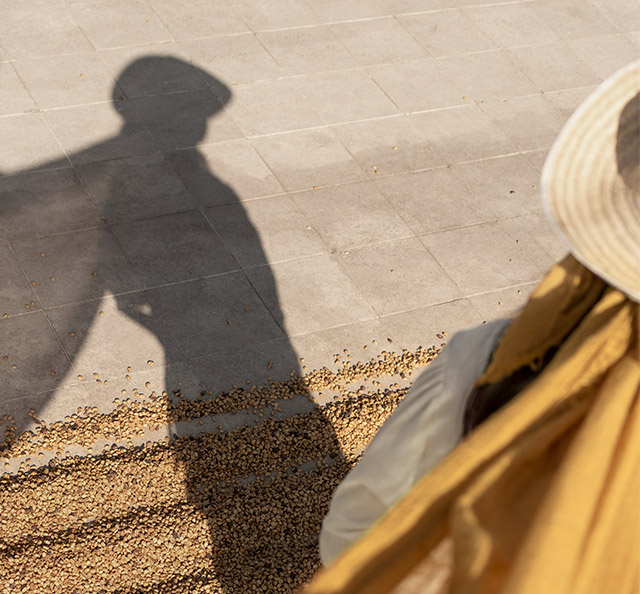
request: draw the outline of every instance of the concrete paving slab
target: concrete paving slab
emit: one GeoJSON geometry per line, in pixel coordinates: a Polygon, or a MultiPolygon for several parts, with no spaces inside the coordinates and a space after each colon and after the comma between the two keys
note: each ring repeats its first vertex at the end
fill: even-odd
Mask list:
{"type": "Polygon", "coordinates": [[[479,221],[492,219],[496,216],[477,200],[476,196],[451,169],[445,167],[432,170],[382,178],[376,181],[376,186],[415,234],[422,234],[433,231],[473,224],[479,221]]]}
{"type": "Polygon", "coordinates": [[[567,42],[562,43],[531,47],[512,48],[506,51],[508,58],[537,85],[540,91],[547,93],[553,91],[601,84],[602,79],[577,57],[567,42]]]}
{"type": "MultiPolygon", "coordinates": [[[[2,337],[0,363],[3,408],[6,401],[35,394],[49,393],[50,398],[58,388],[61,394],[66,386],[77,381],[65,381],[65,374],[71,366],[71,361],[63,349],[44,312],[37,311],[0,319],[0,332],[2,337]]],[[[22,406],[16,407],[6,406],[2,414],[23,414],[22,406]]]]}
{"type": "Polygon", "coordinates": [[[79,165],[75,168],[86,187],[101,217],[105,217],[107,223],[118,223],[125,222],[190,210],[195,207],[195,203],[182,181],[171,169],[169,162],[162,153],[155,152],[148,155],[101,161],[79,165]]]}
{"type": "Polygon", "coordinates": [[[91,51],[93,48],[67,7],[61,3],[48,4],[4,2],[2,6],[3,19],[0,23],[0,34],[5,59],[12,60],[23,58],[32,58],[78,52],[91,51]]]}
{"type": "Polygon", "coordinates": [[[459,95],[463,100],[454,104],[461,104],[473,101],[481,104],[486,101],[507,99],[513,97],[525,96],[539,92],[535,84],[519,69],[511,63],[506,52],[499,50],[471,54],[463,56],[449,56],[437,59],[437,65],[439,70],[444,76],[448,76],[459,90],[459,95]]]}
{"type": "Polygon", "coordinates": [[[146,128],[151,134],[157,146],[164,150],[170,150],[195,146],[199,142],[218,142],[242,138],[243,134],[227,113],[222,111],[222,106],[214,94],[208,89],[156,96],[133,98],[131,102],[139,115],[146,128]],[[207,123],[207,119],[215,114],[219,114],[211,123],[207,123]]]}
{"type": "Polygon", "coordinates": [[[191,196],[202,208],[283,193],[283,187],[250,142],[246,139],[200,146],[196,149],[182,150],[167,154],[166,157],[187,188],[191,196]]]}
{"type": "Polygon", "coordinates": [[[249,137],[321,126],[326,123],[315,107],[309,96],[313,89],[298,77],[269,80],[264,80],[233,86],[233,101],[228,109],[233,119],[243,132],[249,137]]]}
{"type": "Polygon", "coordinates": [[[399,110],[363,69],[355,69],[307,76],[296,82],[304,89],[311,103],[327,124],[334,124],[351,121],[377,118],[399,114],[399,110]]]}
{"type": "Polygon", "coordinates": [[[151,312],[162,319],[177,340],[188,358],[200,357],[227,349],[244,347],[252,344],[280,339],[285,337],[274,317],[279,321],[277,299],[271,274],[267,270],[262,276],[263,284],[258,289],[259,295],[241,271],[156,288],[146,291],[151,312]],[[263,303],[270,305],[275,301],[273,313],[269,312],[263,303]]]}
{"type": "Polygon", "coordinates": [[[74,165],[147,154],[158,151],[157,146],[151,135],[144,126],[131,102],[123,100],[112,103],[99,103],[46,111],[44,115],[48,124],[71,161],[74,165]]]}
{"type": "Polygon", "coordinates": [[[368,296],[363,296],[342,266],[327,254],[318,255],[275,264],[270,267],[262,267],[248,270],[247,274],[251,282],[276,319],[281,322],[288,336],[293,336],[373,318],[375,314],[368,302],[368,296]]]}
{"type": "Polygon", "coordinates": [[[261,32],[256,36],[282,68],[285,75],[296,75],[355,67],[357,63],[346,48],[337,38],[327,26],[320,26],[261,32]]]}
{"type": "Polygon", "coordinates": [[[204,385],[206,390],[214,395],[232,390],[234,386],[246,389],[252,386],[269,385],[269,379],[276,381],[285,381],[290,379],[290,372],[300,372],[300,361],[288,338],[264,343],[231,348],[203,357],[192,359],[191,363],[204,385]]]}
{"type": "Polygon", "coordinates": [[[157,14],[146,0],[104,0],[106,1],[72,6],[69,11],[95,49],[102,49],[171,41],[172,37],[157,14]]]}
{"type": "Polygon", "coordinates": [[[566,119],[563,114],[546,95],[536,94],[523,97],[517,97],[506,100],[493,100],[484,102],[481,106],[482,110],[494,121],[496,125],[511,141],[520,151],[535,150],[550,147],[566,119]]]}
{"type": "Polygon", "coordinates": [[[435,150],[430,143],[428,136],[421,135],[413,124],[413,120],[406,116],[381,118],[333,126],[331,128],[340,139],[349,152],[373,180],[382,175],[395,174],[436,167],[446,164],[440,152],[435,150]]]}
{"type": "Polygon", "coordinates": [[[367,68],[373,79],[392,100],[403,113],[448,107],[465,104],[467,100],[463,98],[464,94],[448,74],[438,67],[436,60],[432,58],[427,58],[422,60],[392,65],[385,65],[367,68]]]}
{"type": "Polygon", "coordinates": [[[416,41],[414,32],[406,30],[404,21],[391,17],[384,17],[379,19],[346,22],[332,25],[331,30],[346,47],[361,66],[369,66],[420,59],[428,56],[427,51],[416,41]]]}
{"type": "Polygon", "coordinates": [[[401,15],[398,19],[430,55],[435,57],[464,54],[466,53],[498,49],[498,44],[478,26],[468,14],[460,9],[454,9],[418,14],[401,15]]]}
{"type": "Polygon", "coordinates": [[[490,4],[482,6],[464,8],[464,11],[481,30],[497,43],[500,48],[507,48],[528,45],[536,45],[560,41],[559,35],[552,29],[530,7],[528,2],[516,2],[518,3],[490,4]]]}
{"type": "Polygon", "coordinates": [[[627,35],[619,34],[583,38],[569,42],[576,55],[604,80],[610,76],[616,71],[637,58],[639,49],[638,44],[634,44],[627,35]]]}
{"type": "Polygon", "coordinates": [[[85,301],[47,310],[47,315],[65,351],[73,361],[73,369],[68,372],[68,381],[80,380],[85,385],[103,385],[117,384],[116,379],[125,377],[128,366],[137,371],[185,360],[185,356],[175,339],[149,303],[148,294],[139,291],[127,295],[107,296],[97,300],[85,301]]]}
{"type": "Polygon", "coordinates": [[[369,181],[343,185],[337,188],[326,188],[293,194],[292,197],[311,225],[319,234],[331,252],[340,251],[375,243],[412,236],[411,229],[393,208],[391,204],[378,192],[374,183],[369,181]]]}
{"type": "Polygon", "coordinates": [[[411,123],[433,147],[435,152],[445,159],[450,164],[508,154],[517,150],[515,146],[496,124],[478,105],[473,104],[447,109],[430,111],[409,116],[411,123]]]}
{"type": "Polygon", "coordinates": [[[296,205],[292,196],[283,195],[206,209],[207,218],[237,262],[244,268],[260,266],[328,252],[327,247],[307,216],[296,205]]]}
{"type": "Polygon", "coordinates": [[[246,32],[249,30],[249,26],[231,4],[212,3],[207,0],[192,0],[189,4],[189,10],[185,10],[184,4],[177,3],[172,0],[149,0],[152,7],[174,38],[178,41],[202,38],[206,38],[218,35],[228,35],[246,32]]]}
{"type": "Polygon", "coordinates": [[[4,138],[0,146],[0,161],[2,165],[1,174],[5,175],[34,169],[69,166],[69,162],[57,139],[48,126],[42,114],[38,113],[25,113],[0,118],[0,137],[4,138]]]}
{"type": "Polygon", "coordinates": [[[372,306],[378,315],[383,316],[416,308],[428,304],[433,304],[452,300],[462,296],[459,289],[433,256],[427,249],[423,249],[418,238],[412,237],[373,244],[353,249],[338,255],[340,264],[372,306]]]}
{"type": "Polygon", "coordinates": [[[106,290],[116,294],[142,289],[142,282],[129,263],[109,230],[104,228],[94,228],[53,235],[36,239],[27,239],[13,242],[13,246],[29,280],[36,283],[35,290],[43,307],[51,307],[93,299],[101,298],[106,290]]]}
{"type": "Polygon", "coordinates": [[[290,191],[308,189],[318,186],[332,185],[351,182],[365,179],[366,174],[345,148],[330,128],[320,128],[286,134],[259,137],[251,140],[253,145],[286,189],[290,191]]]}
{"type": "Polygon", "coordinates": [[[542,206],[539,196],[539,184],[540,174],[528,161],[523,155],[509,155],[497,158],[455,165],[451,168],[455,175],[460,178],[467,187],[477,206],[493,214],[496,219],[521,215],[528,212],[541,210],[542,206]]]}
{"type": "Polygon", "coordinates": [[[197,209],[147,219],[111,225],[110,229],[124,253],[126,258],[147,288],[168,284],[176,283],[238,270],[239,266],[202,213],[197,209]]]}
{"type": "Polygon", "coordinates": [[[214,37],[198,40],[184,42],[180,44],[184,50],[199,67],[213,73],[226,84],[243,83],[280,76],[283,72],[279,65],[254,34],[247,33],[238,35],[214,37]]]}
{"type": "Polygon", "coordinates": [[[129,99],[166,93],[198,90],[207,88],[210,82],[205,79],[196,67],[188,63],[188,56],[176,42],[168,42],[160,44],[117,48],[98,51],[97,54],[108,69],[122,94],[129,99]]]}
{"type": "Polygon", "coordinates": [[[464,295],[472,295],[510,286],[534,281],[540,277],[540,272],[527,253],[501,228],[500,222],[496,221],[433,233],[419,237],[423,243],[458,286],[464,295]]]}
{"type": "Polygon", "coordinates": [[[114,80],[95,51],[67,55],[15,61],[15,68],[40,109],[47,109],[107,101],[111,100],[114,80]]]}
{"type": "Polygon", "coordinates": [[[28,111],[35,107],[35,103],[17,73],[13,64],[9,62],[0,62],[0,116],[28,111]]]}
{"type": "Polygon", "coordinates": [[[427,348],[434,346],[439,347],[443,344],[448,342],[456,332],[481,324],[483,320],[482,314],[475,308],[469,299],[458,299],[449,302],[421,307],[403,312],[380,317],[381,322],[388,328],[387,332],[393,341],[388,348],[393,349],[403,348],[414,350],[420,346],[427,348]]]}
{"type": "Polygon", "coordinates": [[[238,15],[245,21],[252,31],[259,31],[306,26],[318,24],[318,19],[312,8],[312,3],[306,0],[239,0],[232,4],[238,15]]]}
{"type": "Polygon", "coordinates": [[[484,320],[488,321],[503,318],[508,318],[515,317],[520,309],[525,305],[530,295],[536,287],[536,283],[527,283],[522,285],[518,285],[469,297],[469,300],[482,316],[484,320]]]}
{"type": "Polygon", "coordinates": [[[76,173],[70,166],[60,169],[33,172],[21,175],[0,177],[0,225],[5,231],[5,236],[12,240],[43,237],[53,234],[73,230],[77,230],[101,226],[100,211],[92,202],[89,193],[76,173]]]}
{"type": "Polygon", "coordinates": [[[1,316],[12,316],[26,313],[28,311],[35,311],[41,308],[37,297],[30,282],[24,273],[18,259],[9,245],[4,244],[0,246],[0,262],[2,273],[2,277],[0,280],[0,299],[2,311],[0,313],[1,316]]]}

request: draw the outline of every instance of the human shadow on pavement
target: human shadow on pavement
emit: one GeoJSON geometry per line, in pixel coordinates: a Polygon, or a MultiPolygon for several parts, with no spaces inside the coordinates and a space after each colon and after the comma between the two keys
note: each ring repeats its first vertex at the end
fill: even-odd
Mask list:
{"type": "MultiPolygon", "coordinates": [[[[131,62],[119,76],[113,91],[113,107],[124,120],[119,134],[55,162],[9,176],[0,176],[0,226],[8,241],[0,246],[12,267],[0,297],[23,286],[25,276],[35,297],[24,312],[0,320],[0,331],[6,340],[7,364],[17,361],[14,376],[7,370],[3,405],[30,405],[37,416],[51,397],[104,390],[106,375],[73,384],[75,363],[107,305],[139,325],[160,345],[166,367],[155,370],[155,385],[164,384],[171,403],[181,402],[180,390],[188,397],[214,398],[221,384],[217,378],[237,374],[238,385],[249,378],[257,385],[276,373],[280,380],[299,370],[298,358],[288,339],[274,281],[258,235],[233,189],[214,174],[198,146],[206,136],[208,126],[231,99],[231,91],[212,75],[174,57],[153,56],[131,62]],[[229,219],[215,219],[221,206],[234,209],[233,224],[243,236],[234,240],[254,247],[253,267],[263,267],[259,292],[220,236],[230,236],[229,219]],[[185,385],[202,391],[190,394],[185,385]]],[[[222,590],[229,594],[250,592],[261,563],[267,562],[294,590],[314,569],[296,567],[302,540],[312,548],[320,524],[308,520],[317,510],[304,509],[305,490],[320,488],[318,482],[284,458],[294,451],[307,449],[313,437],[284,418],[269,420],[274,433],[285,427],[289,431],[286,450],[268,452],[283,473],[286,489],[252,494],[250,509],[227,516],[227,508],[235,507],[238,492],[254,488],[234,479],[207,483],[202,460],[216,464],[216,451],[183,458],[189,497],[196,509],[207,515],[214,544],[211,565],[218,568],[222,590]],[[261,521],[250,523],[257,502],[265,508],[261,521]],[[278,508],[277,520],[268,517],[268,510],[278,508]],[[225,536],[221,541],[217,534],[223,524],[225,536]],[[254,531],[263,531],[264,536],[256,541],[254,531]]],[[[119,361],[121,343],[135,341],[135,333],[119,336],[117,328],[94,354],[109,365],[111,377],[129,361],[119,361]]],[[[334,453],[340,450],[328,419],[315,415],[316,431],[334,453]]],[[[175,448],[191,439],[174,426],[175,448]]],[[[143,361],[147,357],[129,343],[124,351],[143,361]]],[[[240,471],[243,465],[243,450],[237,451],[235,463],[240,471]]],[[[306,399],[302,409],[312,414],[315,406],[306,399]]],[[[266,463],[260,467],[267,475],[273,471],[266,463]]],[[[273,591],[264,582],[257,591],[273,591]]]]}

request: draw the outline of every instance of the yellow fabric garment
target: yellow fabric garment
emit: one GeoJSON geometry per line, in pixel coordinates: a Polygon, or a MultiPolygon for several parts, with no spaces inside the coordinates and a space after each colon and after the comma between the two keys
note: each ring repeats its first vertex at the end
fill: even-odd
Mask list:
{"type": "Polygon", "coordinates": [[[552,268],[503,337],[479,383],[497,382],[525,364],[535,367],[550,347],[560,347],[542,373],[504,408],[484,422],[438,466],[428,474],[359,541],[307,587],[306,594],[386,593],[446,535],[452,536],[455,551],[451,590],[455,594],[556,594],[634,593],[640,591],[640,367],[638,342],[639,306],[608,286],[569,256],[552,268]]]}

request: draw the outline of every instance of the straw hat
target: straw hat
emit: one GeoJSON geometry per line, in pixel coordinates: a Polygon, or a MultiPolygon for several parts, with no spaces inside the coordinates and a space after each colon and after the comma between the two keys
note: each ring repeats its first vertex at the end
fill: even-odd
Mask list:
{"type": "Polygon", "coordinates": [[[542,198],[548,215],[559,232],[569,244],[571,252],[582,264],[635,301],[640,303],[640,60],[619,71],[597,88],[568,120],[553,146],[545,163],[542,174],[542,198]]]}

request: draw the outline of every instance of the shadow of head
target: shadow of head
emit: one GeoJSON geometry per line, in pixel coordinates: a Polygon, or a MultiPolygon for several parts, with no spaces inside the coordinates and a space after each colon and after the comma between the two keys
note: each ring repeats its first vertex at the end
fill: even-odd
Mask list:
{"type": "MultiPolygon", "coordinates": [[[[127,65],[117,78],[112,90],[112,98],[115,104],[125,99],[131,99],[145,121],[151,121],[160,128],[169,126],[179,133],[182,145],[194,144],[204,136],[208,119],[222,110],[232,97],[230,89],[221,81],[207,72],[187,62],[171,56],[159,55],[140,58],[127,65]]],[[[135,112],[128,110],[118,110],[125,120],[125,127],[135,112]]]]}

